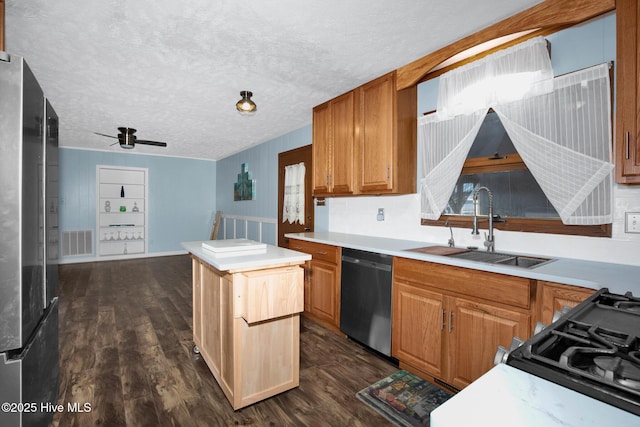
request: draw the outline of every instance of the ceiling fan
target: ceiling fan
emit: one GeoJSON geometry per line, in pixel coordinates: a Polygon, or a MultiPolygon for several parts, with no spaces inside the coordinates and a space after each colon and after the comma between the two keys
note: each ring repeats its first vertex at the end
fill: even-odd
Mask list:
{"type": "Polygon", "coordinates": [[[124,127],[117,127],[120,132],[117,136],[114,136],[96,132],[92,133],[102,136],[118,139],[118,142],[122,148],[129,149],[133,149],[136,143],[147,145],[151,145],[155,146],[166,147],[168,143],[148,140],[139,140],[135,135],[136,129],[132,128],[124,127]]]}

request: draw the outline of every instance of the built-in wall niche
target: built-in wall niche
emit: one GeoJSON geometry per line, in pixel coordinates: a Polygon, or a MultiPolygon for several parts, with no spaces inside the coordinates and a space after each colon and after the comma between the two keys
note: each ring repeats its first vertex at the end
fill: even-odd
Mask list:
{"type": "Polygon", "coordinates": [[[99,165],[96,167],[97,233],[98,256],[108,256],[117,258],[138,256],[147,252],[148,182],[148,168],[130,168],[99,165]]]}

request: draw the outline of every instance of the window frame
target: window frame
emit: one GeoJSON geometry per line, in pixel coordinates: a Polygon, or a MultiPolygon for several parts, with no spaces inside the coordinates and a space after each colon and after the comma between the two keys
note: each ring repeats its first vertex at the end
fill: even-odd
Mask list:
{"type": "MultiPolygon", "coordinates": [[[[580,235],[592,237],[612,237],[612,224],[592,225],[564,225],[560,219],[526,218],[510,217],[494,221],[494,228],[498,230],[569,235],[580,235]]],[[[501,172],[517,170],[529,170],[519,154],[513,153],[500,158],[485,157],[466,159],[461,174],[471,174],[501,172]]],[[[428,226],[445,226],[449,224],[454,227],[471,228],[473,215],[448,215],[442,214],[438,220],[421,219],[421,225],[428,226]]],[[[481,219],[487,217],[483,215],[481,219]]]]}

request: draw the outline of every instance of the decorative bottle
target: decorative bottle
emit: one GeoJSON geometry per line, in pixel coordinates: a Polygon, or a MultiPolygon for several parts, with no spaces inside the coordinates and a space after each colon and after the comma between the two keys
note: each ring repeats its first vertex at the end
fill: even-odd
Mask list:
{"type": "Polygon", "coordinates": [[[121,189],[120,196],[122,198],[126,197],[125,196],[124,186],[121,186],[121,189]]]}

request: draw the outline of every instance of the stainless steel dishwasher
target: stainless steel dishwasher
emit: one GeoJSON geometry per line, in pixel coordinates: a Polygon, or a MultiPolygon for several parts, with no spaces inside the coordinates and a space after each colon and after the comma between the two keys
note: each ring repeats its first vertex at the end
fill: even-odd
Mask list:
{"type": "Polygon", "coordinates": [[[392,256],[346,248],[342,249],[340,328],[347,336],[387,356],[391,356],[391,307],[392,273],[392,256]]]}

